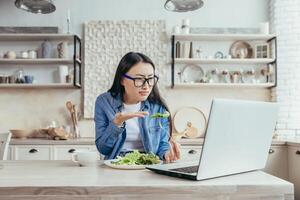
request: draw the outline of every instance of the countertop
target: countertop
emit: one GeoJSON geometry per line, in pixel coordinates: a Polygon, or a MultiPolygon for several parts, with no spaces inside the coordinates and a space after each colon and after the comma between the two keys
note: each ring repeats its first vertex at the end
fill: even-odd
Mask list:
{"type": "MultiPolygon", "coordinates": [[[[83,138],[77,139],[59,140],[39,139],[32,138],[28,139],[11,139],[10,145],[15,145],[93,145],[96,143],[95,142],[94,138],[83,138]]],[[[294,146],[300,146],[300,138],[281,138],[279,139],[273,139],[272,141],[272,145],[276,146],[277,145],[286,145],[286,144],[294,146]]],[[[193,139],[188,139],[184,138],[178,141],[181,145],[196,145],[194,146],[202,145],[204,140],[203,138],[193,139]]]]}
{"type": "Polygon", "coordinates": [[[242,199],[293,199],[293,185],[286,181],[260,171],[256,171],[202,181],[194,181],[159,175],[153,172],[146,170],[119,170],[110,168],[106,166],[100,160],[97,166],[87,167],[79,167],[71,161],[0,161],[0,199],[19,199],[26,200],[33,199],[37,200],[54,199],[66,200],[67,199],[83,199],[87,200],[106,199],[144,199],[148,200],[159,199],[242,199]]]}

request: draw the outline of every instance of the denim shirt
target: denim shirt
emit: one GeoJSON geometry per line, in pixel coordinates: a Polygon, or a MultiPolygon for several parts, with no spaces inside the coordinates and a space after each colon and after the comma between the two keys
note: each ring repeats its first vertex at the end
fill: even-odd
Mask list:
{"type": "MultiPolygon", "coordinates": [[[[112,159],[116,158],[119,154],[126,139],[126,121],[125,123],[125,127],[118,127],[112,122],[117,112],[121,112],[123,105],[120,95],[114,98],[108,91],[98,96],[95,103],[95,117],[94,115],[96,137],[95,138],[95,143],[99,152],[104,155],[105,155],[105,159],[112,159]]],[[[148,100],[141,102],[141,111],[146,111],[150,114],[139,119],[140,133],[142,142],[146,153],[150,153],[151,152],[159,156],[163,161],[164,155],[169,149],[169,120],[166,118],[156,118],[156,119],[149,117],[155,113],[164,113],[166,110],[162,105],[151,103],[148,100]]]]}

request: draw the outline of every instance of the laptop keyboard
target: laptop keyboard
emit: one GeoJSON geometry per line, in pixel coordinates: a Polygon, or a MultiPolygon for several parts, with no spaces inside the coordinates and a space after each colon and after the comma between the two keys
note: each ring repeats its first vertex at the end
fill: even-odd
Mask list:
{"type": "Polygon", "coordinates": [[[170,171],[174,171],[186,173],[196,173],[198,170],[198,165],[194,166],[192,166],[180,168],[169,169],[170,171]]]}

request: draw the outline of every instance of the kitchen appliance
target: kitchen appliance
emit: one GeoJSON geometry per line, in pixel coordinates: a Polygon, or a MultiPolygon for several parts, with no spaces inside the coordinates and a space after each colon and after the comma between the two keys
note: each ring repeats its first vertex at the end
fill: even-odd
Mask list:
{"type": "Polygon", "coordinates": [[[20,9],[37,14],[38,13],[42,14],[46,14],[54,12],[56,9],[56,8],[52,0],[16,0],[15,2],[15,6],[20,9]]]}

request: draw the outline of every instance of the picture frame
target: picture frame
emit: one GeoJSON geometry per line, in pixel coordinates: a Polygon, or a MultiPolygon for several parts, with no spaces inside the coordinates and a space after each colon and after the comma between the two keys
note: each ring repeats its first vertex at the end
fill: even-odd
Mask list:
{"type": "Polygon", "coordinates": [[[269,58],[270,56],[270,48],[268,43],[258,43],[260,44],[255,44],[254,51],[254,58],[269,58]]]}

